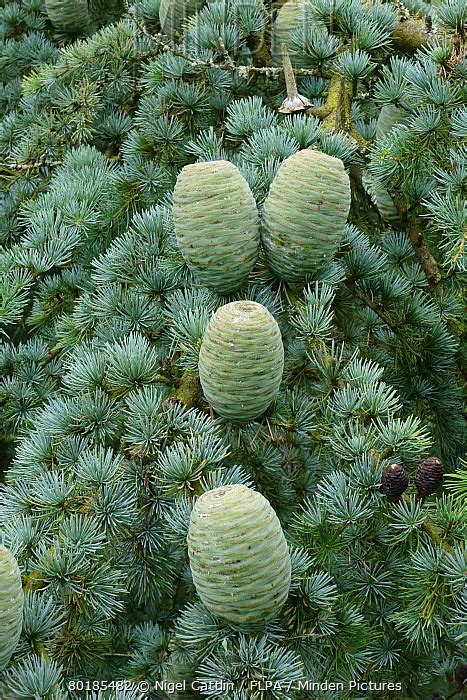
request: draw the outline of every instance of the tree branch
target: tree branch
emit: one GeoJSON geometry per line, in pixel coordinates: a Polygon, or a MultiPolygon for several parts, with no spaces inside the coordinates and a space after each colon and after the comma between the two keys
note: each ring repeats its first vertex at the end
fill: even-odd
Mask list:
{"type": "MultiPolygon", "coordinates": [[[[238,73],[242,77],[246,78],[253,73],[262,74],[267,77],[276,78],[285,72],[283,67],[245,65],[235,65],[229,55],[226,56],[225,46],[220,41],[219,48],[219,54],[226,59],[223,63],[217,63],[214,59],[204,60],[198,59],[176,48],[164,33],[151,34],[143,23],[140,22],[136,16],[134,8],[129,8],[129,12],[138,28],[141,30],[144,35],[156,43],[161,52],[169,52],[173,55],[183,58],[188,61],[195,67],[213,67],[238,73]]],[[[294,74],[304,76],[319,75],[318,71],[314,69],[296,69],[294,74]]]]}
{"type": "Polygon", "coordinates": [[[453,550],[449,544],[443,539],[442,534],[429,519],[423,523],[422,527],[430,536],[434,542],[440,546],[447,552],[452,555],[454,554],[453,550]]]}
{"type": "Polygon", "coordinates": [[[438,285],[442,278],[442,276],[437,262],[433,256],[419,228],[417,219],[410,210],[404,197],[399,194],[393,195],[393,200],[398,212],[403,226],[407,231],[409,235],[411,244],[419,260],[428,282],[429,286],[433,289],[438,285]]]}
{"type": "MultiPolygon", "coordinates": [[[[351,82],[335,74],[331,79],[328,88],[326,102],[323,106],[311,108],[306,112],[322,120],[322,126],[325,130],[332,131],[344,131],[350,135],[356,142],[360,148],[365,148],[368,142],[359,133],[352,125],[350,115],[351,108],[354,96],[354,87],[351,82]]],[[[296,70],[296,74],[301,72],[296,70]]]]}
{"type": "Polygon", "coordinates": [[[172,399],[180,402],[189,408],[196,406],[202,394],[202,392],[198,373],[187,370],[182,376],[179,385],[173,394],[172,399]]]}
{"type": "Polygon", "coordinates": [[[398,325],[387,313],[384,307],[381,303],[373,301],[373,299],[360,288],[353,279],[346,280],[346,284],[355,296],[367,306],[373,310],[393,331],[397,330],[398,325]]]}
{"type": "MultiPolygon", "coordinates": [[[[431,521],[432,520],[427,519],[422,525],[423,528],[435,543],[442,547],[448,553],[453,556],[454,554],[452,547],[444,540],[442,534],[431,521]]],[[[411,503],[410,498],[407,494],[403,494],[402,499],[407,503],[411,503]]]]}
{"type": "Polygon", "coordinates": [[[42,157],[38,160],[27,163],[9,162],[0,162],[0,171],[9,171],[13,174],[15,174],[19,171],[24,171],[26,172],[34,169],[38,169],[42,167],[56,167],[62,164],[62,160],[48,161],[42,157]]]}

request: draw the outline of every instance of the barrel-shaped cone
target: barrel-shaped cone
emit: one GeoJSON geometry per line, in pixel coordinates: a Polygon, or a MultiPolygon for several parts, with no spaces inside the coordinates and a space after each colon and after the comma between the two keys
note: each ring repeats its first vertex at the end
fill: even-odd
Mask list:
{"type": "Polygon", "coordinates": [[[18,565],[14,556],[7,548],[0,544],[0,672],[6,668],[18,643],[22,628],[23,612],[23,595],[21,577],[18,565]]]}
{"type": "Polygon", "coordinates": [[[276,276],[288,282],[301,281],[332,258],[342,238],[350,206],[350,182],[341,160],[313,149],[304,149],[287,158],[281,165],[271,187],[263,208],[262,240],[267,263],[276,276]]]}
{"type": "Polygon", "coordinates": [[[235,627],[246,630],[262,624],[276,616],[288,596],[291,574],[291,565],[289,551],[279,520],[268,500],[259,493],[243,485],[229,485],[206,492],[196,501],[191,516],[188,533],[188,549],[191,569],[196,589],[203,603],[209,610],[235,627]]]}
{"type": "Polygon", "coordinates": [[[204,5],[204,0],[161,0],[159,7],[159,20],[163,31],[171,41],[176,41],[183,32],[183,28],[186,21],[200,9],[204,5]]]}
{"type": "Polygon", "coordinates": [[[211,318],[202,341],[199,358],[199,374],[204,396],[218,414],[235,423],[239,423],[251,421],[260,416],[270,405],[279,391],[284,365],[284,350],[279,327],[275,319],[265,307],[258,303],[250,301],[239,301],[227,304],[218,309],[211,318]]]}
{"type": "Polygon", "coordinates": [[[377,119],[376,130],[376,135],[377,139],[380,139],[387,135],[394,127],[400,124],[406,124],[410,114],[405,110],[392,104],[385,104],[381,109],[377,119]]]}
{"type": "Polygon", "coordinates": [[[373,178],[369,171],[364,171],[362,177],[362,183],[365,189],[376,206],[383,220],[395,227],[401,227],[401,222],[397,209],[391,196],[386,188],[376,181],[373,178]]]}
{"type": "Polygon", "coordinates": [[[232,292],[242,286],[256,263],[260,246],[259,216],[254,198],[248,184],[237,168],[229,161],[208,161],[185,166],[178,177],[173,196],[173,215],[176,238],[185,261],[201,284],[220,293],[232,292]]]}
{"type": "Polygon", "coordinates": [[[271,41],[271,48],[272,62],[274,66],[282,66],[282,44],[287,44],[291,61],[294,68],[309,68],[310,66],[305,57],[297,55],[294,51],[291,44],[291,38],[294,31],[303,27],[310,21],[309,17],[311,10],[309,0],[287,0],[279,10],[273,27],[271,41]]]}
{"type": "Polygon", "coordinates": [[[65,33],[76,34],[80,34],[87,25],[89,21],[88,6],[87,0],[45,0],[45,4],[48,17],[57,30],[65,33]]]}

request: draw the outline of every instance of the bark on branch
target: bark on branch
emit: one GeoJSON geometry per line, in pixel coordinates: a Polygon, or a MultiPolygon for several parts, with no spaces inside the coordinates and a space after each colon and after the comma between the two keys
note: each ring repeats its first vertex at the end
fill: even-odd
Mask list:
{"type": "Polygon", "coordinates": [[[437,262],[433,256],[419,228],[416,216],[411,212],[405,199],[402,195],[396,194],[393,199],[403,226],[408,232],[411,244],[416,255],[424,272],[430,287],[434,290],[441,280],[442,276],[437,262]]]}

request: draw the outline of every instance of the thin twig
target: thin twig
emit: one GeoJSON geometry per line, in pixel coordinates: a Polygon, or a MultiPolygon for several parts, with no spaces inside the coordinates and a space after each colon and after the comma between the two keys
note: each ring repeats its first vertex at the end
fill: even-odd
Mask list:
{"type": "MultiPolygon", "coordinates": [[[[214,67],[219,69],[228,70],[239,73],[243,77],[247,78],[250,73],[264,74],[267,77],[276,78],[284,73],[284,68],[282,67],[243,65],[235,65],[227,51],[221,39],[219,45],[219,52],[226,60],[222,63],[216,63],[215,59],[201,60],[196,58],[175,47],[165,34],[160,32],[155,34],[151,34],[146,27],[136,16],[135,10],[132,6],[128,11],[132,16],[135,23],[145,36],[155,42],[162,52],[170,52],[172,55],[183,58],[189,62],[194,67],[214,67]]],[[[294,74],[306,76],[319,74],[315,69],[296,69],[294,74]]]]}
{"type": "Polygon", "coordinates": [[[0,170],[23,171],[27,171],[33,169],[37,169],[43,167],[54,167],[58,166],[62,164],[61,160],[52,161],[48,161],[42,158],[41,159],[27,163],[9,162],[0,162],[0,170]]]}
{"type": "Polygon", "coordinates": [[[393,331],[397,330],[398,325],[387,313],[384,307],[381,303],[375,301],[358,286],[356,282],[351,279],[346,280],[346,284],[356,297],[375,312],[393,331]]]}
{"type": "MultiPolygon", "coordinates": [[[[436,544],[440,546],[448,553],[452,556],[455,556],[452,547],[445,541],[441,532],[437,528],[431,521],[429,518],[422,523],[422,527],[436,544]]],[[[410,498],[407,494],[403,494],[402,498],[406,503],[410,504],[411,502],[410,498]]]]}

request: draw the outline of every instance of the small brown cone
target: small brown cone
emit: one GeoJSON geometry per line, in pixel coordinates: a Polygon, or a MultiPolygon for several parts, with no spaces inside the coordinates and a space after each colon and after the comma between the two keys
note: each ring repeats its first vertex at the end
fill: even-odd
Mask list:
{"type": "Polygon", "coordinates": [[[405,491],[408,485],[408,477],[403,467],[398,464],[394,463],[387,466],[382,473],[381,484],[381,489],[391,502],[396,502],[405,491]]]}
{"type": "Polygon", "coordinates": [[[441,485],[443,480],[444,467],[442,462],[439,458],[432,456],[422,461],[417,469],[414,479],[417,490],[417,494],[419,498],[424,498],[436,492],[441,485]]]}
{"type": "Polygon", "coordinates": [[[463,664],[456,668],[455,674],[455,678],[457,683],[458,688],[458,692],[462,692],[463,690],[467,690],[467,664],[463,664]]]}

